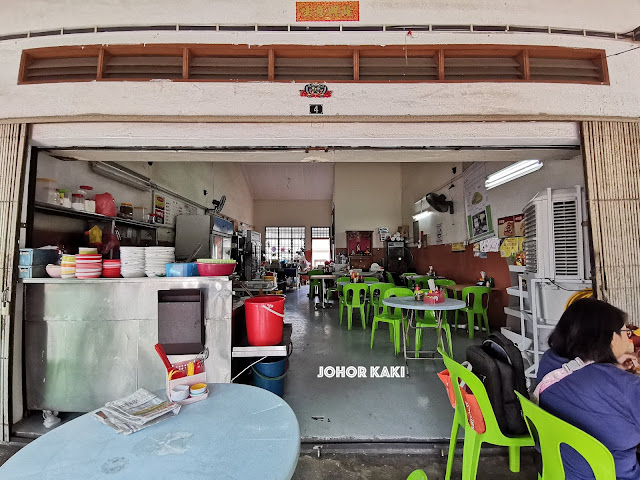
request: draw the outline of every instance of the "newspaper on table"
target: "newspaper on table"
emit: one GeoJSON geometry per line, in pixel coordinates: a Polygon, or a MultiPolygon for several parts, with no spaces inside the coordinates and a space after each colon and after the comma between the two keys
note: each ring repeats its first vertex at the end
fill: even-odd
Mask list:
{"type": "Polygon", "coordinates": [[[94,417],[106,425],[112,428],[119,433],[130,434],[178,414],[181,405],[163,399],[145,389],[141,388],[132,394],[124,398],[108,402],[103,407],[91,412],[94,417]]]}

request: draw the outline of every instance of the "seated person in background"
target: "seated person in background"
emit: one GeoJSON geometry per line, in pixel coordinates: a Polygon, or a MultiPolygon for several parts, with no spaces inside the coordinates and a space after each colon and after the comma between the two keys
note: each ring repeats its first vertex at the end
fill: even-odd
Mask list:
{"type": "MultiPolygon", "coordinates": [[[[579,357],[583,362],[594,361],[546,388],[540,395],[540,406],[554,415],[586,432],[604,444],[614,457],[617,479],[630,480],[640,480],[640,468],[636,454],[636,448],[640,442],[640,376],[624,371],[638,365],[637,357],[629,352],[629,330],[626,326],[626,313],[602,301],[589,298],[576,301],[566,310],[549,338],[550,350],[545,352],[540,362],[537,377],[539,383],[547,373],[562,367],[564,363],[579,357]]],[[[561,452],[567,480],[594,479],[593,473],[585,460],[577,452],[566,445],[561,445],[561,452]]]]}

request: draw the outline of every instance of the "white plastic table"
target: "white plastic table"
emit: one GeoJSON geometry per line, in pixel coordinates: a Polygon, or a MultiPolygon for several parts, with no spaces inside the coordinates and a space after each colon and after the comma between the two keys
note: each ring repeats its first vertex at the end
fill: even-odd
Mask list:
{"type": "Polygon", "coordinates": [[[272,479],[291,479],[298,460],[300,445],[299,426],[295,415],[287,403],[270,392],[253,386],[230,384],[209,384],[210,398],[193,404],[183,406],[177,416],[127,436],[117,433],[87,414],[58,427],[27,445],[0,467],[0,479],[23,480],[30,479],[99,480],[168,480],[213,478],[228,480],[243,480],[251,478],[272,479]]]}
{"type": "MultiPolygon", "coordinates": [[[[326,290],[325,285],[325,280],[334,280],[338,277],[336,275],[328,274],[323,274],[321,275],[314,275],[310,276],[310,280],[313,279],[320,279],[322,283],[322,291],[320,296],[321,298],[321,308],[326,308],[325,301],[325,294],[326,290]]],[[[315,307],[317,308],[318,304],[316,302],[315,307]]],[[[329,302],[329,306],[331,306],[331,302],[329,302]]]]}
{"type": "Polygon", "coordinates": [[[383,304],[391,307],[398,308],[409,311],[409,325],[405,328],[405,316],[402,315],[403,344],[404,356],[406,365],[408,359],[415,360],[422,358],[408,357],[407,353],[413,354],[428,353],[435,355],[431,358],[435,358],[436,351],[407,351],[407,332],[408,328],[418,329],[422,327],[416,327],[414,324],[416,310],[424,311],[429,310],[434,311],[437,324],[437,339],[436,348],[441,343],[442,311],[457,310],[465,306],[465,302],[455,299],[445,298],[444,303],[432,304],[428,304],[422,301],[417,301],[412,297],[390,297],[383,300],[383,304]]]}

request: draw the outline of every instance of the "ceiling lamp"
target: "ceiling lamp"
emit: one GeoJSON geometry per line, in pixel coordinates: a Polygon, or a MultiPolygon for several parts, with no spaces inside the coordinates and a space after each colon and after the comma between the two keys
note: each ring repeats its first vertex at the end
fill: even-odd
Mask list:
{"type": "Polygon", "coordinates": [[[107,162],[94,162],[89,162],[91,170],[104,177],[109,178],[141,190],[149,190],[151,187],[150,179],[119,165],[117,166],[107,162]]]}
{"type": "Polygon", "coordinates": [[[487,176],[485,183],[485,188],[490,189],[506,183],[530,173],[534,172],[542,168],[543,164],[540,160],[524,160],[515,163],[507,167],[487,176]]]}

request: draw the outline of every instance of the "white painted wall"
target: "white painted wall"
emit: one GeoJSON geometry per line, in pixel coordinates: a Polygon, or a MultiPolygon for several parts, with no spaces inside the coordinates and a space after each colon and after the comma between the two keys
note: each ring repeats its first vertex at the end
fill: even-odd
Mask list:
{"type": "MultiPolygon", "coordinates": [[[[169,0],[148,1],[114,0],[94,0],[90,2],[71,0],[56,3],[54,9],[48,0],[26,0],[19,5],[6,1],[0,4],[0,34],[34,30],[95,26],[123,25],[194,24],[250,24],[272,25],[295,24],[295,3],[287,0],[270,0],[267,4],[260,0],[231,1],[227,0],[191,0],[179,3],[169,0]]],[[[480,3],[473,0],[426,2],[419,0],[360,0],[360,24],[401,24],[418,25],[422,24],[531,25],[581,28],[625,32],[637,27],[636,18],[640,17],[640,5],[635,0],[616,0],[615,7],[598,0],[569,0],[559,3],[549,0],[486,0],[480,3]]]]}
{"type": "Polygon", "coordinates": [[[380,242],[377,232],[378,227],[388,227],[390,232],[394,233],[398,226],[402,225],[402,168],[400,164],[380,163],[378,164],[336,164],[334,176],[335,234],[336,248],[347,248],[346,231],[357,230],[374,231],[373,240],[373,248],[383,248],[384,244],[380,242]]]}
{"type": "MultiPolygon", "coordinates": [[[[446,186],[439,190],[435,190],[447,181],[447,175],[450,180],[452,164],[436,164],[423,166],[406,165],[407,177],[412,179],[408,184],[404,184],[407,197],[403,204],[403,213],[408,219],[413,211],[413,203],[425,194],[432,191],[445,194],[454,201],[454,214],[444,213],[433,213],[423,219],[419,220],[420,230],[424,231],[429,245],[436,244],[436,224],[443,223],[443,244],[466,241],[468,236],[466,222],[462,178],[453,181],[454,187],[450,189],[446,186]],[[424,178],[424,188],[410,187],[420,183],[416,178],[424,178]],[[419,170],[427,167],[433,167],[428,175],[419,170]]],[[[494,230],[497,234],[497,218],[521,213],[523,208],[535,194],[547,188],[569,188],[579,185],[584,186],[584,175],[581,156],[569,160],[547,161],[540,170],[490,190],[489,194],[494,230]]],[[[509,162],[487,162],[486,167],[487,175],[507,166],[509,162]]]]}
{"type": "Polygon", "coordinates": [[[226,201],[223,209],[221,213],[227,216],[235,219],[248,225],[254,225],[254,207],[253,196],[246,178],[243,171],[241,164],[218,163],[213,163],[213,173],[214,183],[213,192],[208,192],[209,206],[211,205],[211,198],[219,200],[222,195],[226,195],[226,201]]]}
{"type": "Polygon", "coordinates": [[[305,200],[287,201],[265,200],[256,200],[254,203],[254,220],[255,230],[261,233],[264,247],[265,226],[302,226],[306,227],[306,249],[311,250],[311,227],[327,226],[331,226],[331,201],[321,201],[317,200],[309,201],[305,200]]]}

